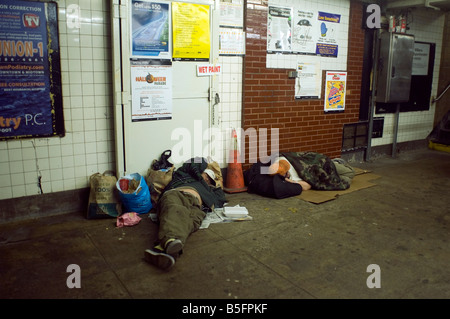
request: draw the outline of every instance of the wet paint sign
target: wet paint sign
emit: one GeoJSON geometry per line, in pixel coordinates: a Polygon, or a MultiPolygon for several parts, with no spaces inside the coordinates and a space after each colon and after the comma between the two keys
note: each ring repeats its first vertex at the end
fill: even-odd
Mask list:
{"type": "Polygon", "coordinates": [[[205,65],[197,65],[197,76],[209,76],[222,73],[222,66],[220,65],[212,65],[209,64],[205,65]]]}
{"type": "Polygon", "coordinates": [[[57,12],[56,4],[11,0],[0,0],[0,62],[0,139],[60,135],[64,130],[62,120],[56,124],[58,116],[62,114],[61,89],[58,36],[56,12],[57,12]]]}

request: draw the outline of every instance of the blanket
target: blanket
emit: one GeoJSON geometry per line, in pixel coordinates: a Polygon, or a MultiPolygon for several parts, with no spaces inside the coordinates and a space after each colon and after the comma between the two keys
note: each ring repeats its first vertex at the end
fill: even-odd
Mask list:
{"type": "Polygon", "coordinates": [[[312,189],[319,190],[344,190],[350,188],[350,181],[347,179],[341,178],[337,171],[335,164],[328,156],[319,153],[311,152],[284,152],[280,154],[287,158],[298,174],[300,178],[309,183],[312,189]]]}

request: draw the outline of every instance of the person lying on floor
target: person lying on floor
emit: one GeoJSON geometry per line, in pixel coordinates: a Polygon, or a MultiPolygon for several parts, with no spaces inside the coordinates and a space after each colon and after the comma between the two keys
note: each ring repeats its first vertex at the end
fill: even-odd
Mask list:
{"type": "Polygon", "coordinates": [[[280,199],[296,196],[301,194],[303,190],[307,190],[311,188],[309,184],[299,179],[292,179],[290,171],[291,166],[287,160],[281,159],[277,159],[276,161],[265,164],[260,162],[253,164],[250,169],[244,172],[244,181],[247,186],[250,193],[255,193],[262,196],[280,199]]]}
{"type": "Polygon", "coordinates": [[[331,159],[327,156],[316,152],[290,152],[273,155],[266,165],[260,162],[253,164],[251,168],[244,173],[244,179],[249,191],[260,195],[279,199],[299,195],[304,191],[311,189],[318,190],[341,190],[349,188],[355,173],[354,169],[342,159],[331,159]]]}
{"type": "Polygon", "coordinates": [[[176,260],[181,254],[187,239],[192,233],[198,230],[207,212],[212,210],[216,207],[221,209],[226,201],[225,195],[221,187],[216,187],[214,180],[215,179],[214,172],[207,168],[208,164],[206,159],[197,157],[186,162],[179,168],[173,172],[172,178],[171,182],[167,185],[160,197],[156,205],[156,212],[159,222],[158,239],[155,246],[151,249],[145,250],[145,260],[161,269],[167,270],[174,266],[176,260]]]}
{"type": "Polygon", "coordinates": [[[294,167],[291,166],[289,162],[286,158],[281,156],[276,158],[273,164],[272,163],[268,169],[269,175],[273,175],[278,174],[285,177],[285,181],[301,185],[303,191],[311,189],[311,185],[299,177],[294,167]]]}

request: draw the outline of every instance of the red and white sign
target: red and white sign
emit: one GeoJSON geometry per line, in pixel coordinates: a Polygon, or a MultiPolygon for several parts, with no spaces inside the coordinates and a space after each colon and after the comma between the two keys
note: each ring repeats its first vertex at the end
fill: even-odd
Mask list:
{"type": "Polygon", "coordinates": [[[222,66],[220,65],[211,65],[207,64],[209,65],[197,65],[197,76],[209,76],[217,74],[221,74],[222,70],[222,66]]]}
{"type": "Polygon", "coordinates": [[[25,13],[22,18],[23,24],[25,27],[31,28],[35,28],[39,27],[40,23],[40,19],[38,15],[30,13],[25,13]]]}

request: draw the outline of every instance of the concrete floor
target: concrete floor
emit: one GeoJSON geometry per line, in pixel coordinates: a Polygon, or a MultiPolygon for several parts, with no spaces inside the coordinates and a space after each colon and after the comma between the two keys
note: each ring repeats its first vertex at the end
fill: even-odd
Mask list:
{"type": "Polygon", "coordinates": [[[170,272],[164,272],[143,261],[144,250],[151,247],[158,228],[146,216],[134,227],[116,228],[114,219],[102,220],[86,220],[83,212],[9,223],[0,225],[0,299],[90,298],[152,299],[259,299],[345,299],[450,298],[450,197],[450,154],[426,149],[401,153],[397,158],[385,157],[376,158],[369,163],[352,163],[353,166],[371,170],[382,177],[375,181],[376,186],[341,196],[334,200],[317,205],[295,198],[273,200],[246,193],[228,195],[231,205],[239,204],[248,208],[253,221],[216,224],[195,233],[189,238],[182,255],[170,272]],[[72,264],[79,265],[81,272],[81,288],[68,288],[65,281],[73,272],[67,272],[67,267],[72,264]],[[380,288],[368,288],[366,279],[373,274],[366,269],[371,263],[380,266],[380,288]]]}

